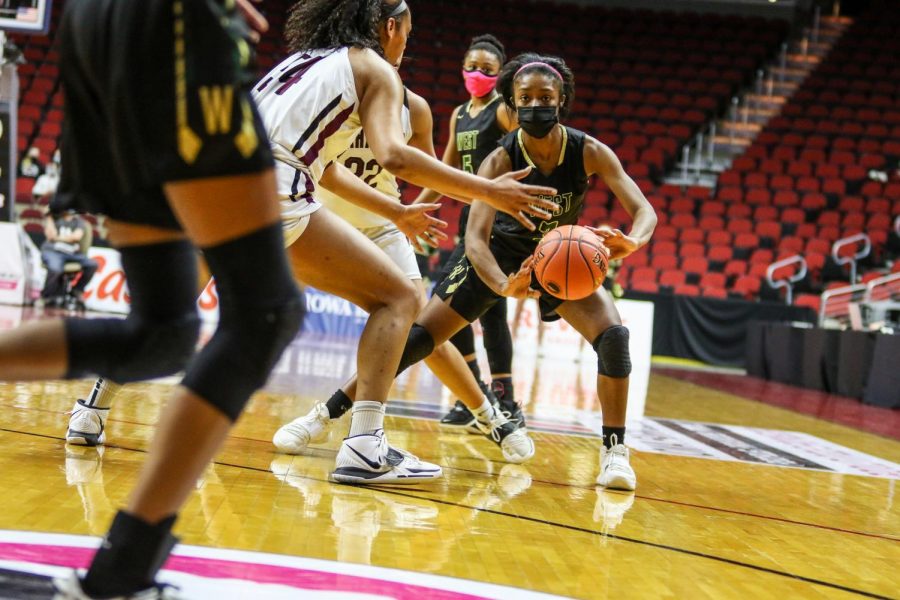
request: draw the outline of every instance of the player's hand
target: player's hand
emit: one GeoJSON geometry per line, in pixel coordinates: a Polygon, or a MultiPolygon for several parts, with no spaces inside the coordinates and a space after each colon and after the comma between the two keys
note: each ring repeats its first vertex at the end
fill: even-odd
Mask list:
{"type": "MultiPolygon", "coordinates": [[[[254,43],[258,43],[262,34],[268,31],[269,25],[265,17],[252,5],[251,0],[236,0],[236,4],[238,9],[244,17],[251,29],[251,38],[254,43]]],[[[253,0],[253,2],[259,3],[262,0],[253,0]]]]}
{"type": "Polygon", "coordinates": [[[439,209],[441,205],[436,203],[427,204],[401,205],[401,214],[394,221],[398,228],[410,241],[416,251],[425,252],[418,238],[420,236],[430,245],[437,247],[440,241],[448,238],[447,234],[441,231],[449,226],[446,222],[429,215],[428,212],[439,209]]]}
{"type": "Polygon", "coordinates": [[[601,239],[608,252],[608,260],[617,260],[625,258],[640,248],[640,243],[636,238],[625,235],[621,230],[611,228],[608,226],[602,226],[598,228],[587,226],[587,228],[601,239]]]}
{"type": "Polygon", "coordinates": [[[532,273],[535,260],[533,254],[524,260],[518,271],[509,275],[506,281],[501,286],[498,292],[502,296],[520,299],[529,298],[539,298],[540,292],[531,288],[532,273]]]}
{"type": "Polygon", "coordinates": [[[558,192],[554,188],[522,184],[518,182],[531,172],[531,167],[518,171],[507,173],[492,180],[492,191],[489,198],[479,198],[499,211],[509,214],[531,232],[537,228],[527,215],[545,220],[551,218],[558,209],[558,205],[552,201],[537,196],[554,196],[558,192]]]}

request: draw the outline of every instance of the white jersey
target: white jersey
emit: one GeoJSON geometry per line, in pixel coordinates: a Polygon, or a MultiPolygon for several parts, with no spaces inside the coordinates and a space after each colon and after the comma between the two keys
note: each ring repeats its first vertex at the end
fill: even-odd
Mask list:
{"type": "MultiPolygon", "coordinates": [[[[400,193],[396,177],[382,167],[377,161],[367,142],[365,132],[361,130],[350,148],[338,156],[335,160],[341,163],[367,184],[379,191],[400,201],[400,193]]],[[[384,217],[346,200],[319,186],[313,196],[330,210],[359,230],[390,225],[392,222],[384,217]]],[[[401,120],[404,135],[407,142],[412,138],[412,130],[410,112],[406,98],[402,107],[401,120]]],[[[330,162],[334,158],[329,156],[325,158],[330,162]]]]}
{"type": "Polygon", "coordinates": [[[277,190],[281,201],[283,218],[295,219],[315,212],[320,207],[313,194],[322,175],[329,162],[328,157],[338,156],[350,147],[362,129],[358,113],[358,99],[347,47],[334,50],[314,50],[291,55],[266,75],[254,89],[253,96],[262,117],[276,163],[277,190]]]}

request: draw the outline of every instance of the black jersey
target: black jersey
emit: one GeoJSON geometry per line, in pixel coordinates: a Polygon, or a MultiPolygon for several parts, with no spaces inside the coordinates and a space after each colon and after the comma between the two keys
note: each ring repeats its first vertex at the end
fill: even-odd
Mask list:
{"type": "Polygon", "coordinates": [[[505,134],[498,124],[496,116],[497,110],[497,102],[501,100],[499,96],[488,104],[474,117],[469,115],[471,101],[459,106],[455,130],[456,134],[456,144],[460,157],[461,169],[469,173],[476,173],[484,160],[491,152],[497,148],[498,142],[505,134]]]}
{"type": "Polygon", "coordinates": [[[549,175],[543,174],[535,165],[526,151],[520,129],[510,133],[500,141],[500,146],[505,149],[511,160],[512,172],[531,166],[533,170],[521,183],[556,188],[557,196],[542,197],[553,201],[559,206],[552,218],[546,221],[530,217],[537,227],[536,232],[529,231],[508,214],[498,212],[492,228],[491,249],[503,269],[515,267],[530,254],[532,254],[543,235],[559,226],[576,224],[581,210],[588,185],[588,179],[584,166],[583,152],[586,134],[578,130],[562,127],[563,142],[558,164],[549,175]]]}

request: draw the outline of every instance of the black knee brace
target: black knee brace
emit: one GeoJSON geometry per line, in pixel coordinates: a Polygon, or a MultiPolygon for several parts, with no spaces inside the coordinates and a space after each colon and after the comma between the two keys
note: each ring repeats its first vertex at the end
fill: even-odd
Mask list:
{"type": "Polygon", "coordinates": [[[616,325],[607,329],[596,338],[592,345],[598,356],[598,374],[614,378],[625,378],[629,376],[632,368],[630,359],[629,344],[629,330],[621,325],[616,325]]]}
{"type": "Polygon", "coordinates": [[[397,373],[398,375],[409,367],[430,356],[434,349],[434,341],[431,335],[425,328],[415,322],[410,331],[400,362],[397,373]]]}
{"type": "Polygon", "coordinates": [[[302,295],[294,282],[284,253],[281,227],[277,224],[230,242],[203,250],[215,280],[220,302],[220,320],[215,334],[189,367],[183,384],[232,419],[236,420],[252,393],[264,385],[273,367],[302,324],[305,307],[302,295]]]}
{"type": "Polygon", "coordinates": [[[69,319],[65,321],[68,357],[67,378],[77,378],[95,374],[119,383],[125,383],[170,375],[182,371],[193,353],[199,333],[200,323],[196,308],[197,273],[195,251],[187,240],[168,243],[122,248],[121,253],[122,264],[127,278],[131,300],[131,311],[127,319],[69,319]]]}

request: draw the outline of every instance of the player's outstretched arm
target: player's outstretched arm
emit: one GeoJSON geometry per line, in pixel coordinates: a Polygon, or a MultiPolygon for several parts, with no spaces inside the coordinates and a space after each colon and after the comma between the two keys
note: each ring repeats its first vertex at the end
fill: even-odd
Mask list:
{"type": "Polygon", "coordinates": [[[584,155],[585,169],[588,174],[595,173],[600,176],[629,214],[633,220],[631,231],[627,234],[617,229],[588,227],[602,239],[611,252],[611,259],[621,259],[631,254],[649,242],[657,223],[657,217],[655,211],[638,186],[624,170],[620,161],[611,149],[594,138],[586,136],[584,155]]]}
{"type": "MultiPolygon", "coordinates": [[[[443,194],[455,197],[482,199],[493,206],[518,218],[521,213],[544,219],[551,217],[554,204],[536,196],[556,194],[554,189],[541,186],[523,185],[511,177],[501,177],[494,180],[486,180],[451,168],[417,149],[407,146],[402,135],[398,107],[402,100],[402,86],[398,75],[386,62],[370,50],[352,50],[351,57],[360,103],[359,114],[373,153],[380,164],[396,176],[419,186],[434,189],[443,194]]],[[[525,219],[522,225],[534,229],[533,223],[525,219]]]]}

